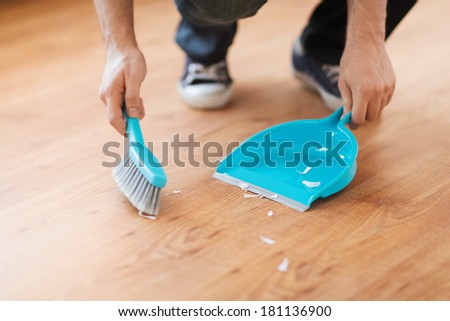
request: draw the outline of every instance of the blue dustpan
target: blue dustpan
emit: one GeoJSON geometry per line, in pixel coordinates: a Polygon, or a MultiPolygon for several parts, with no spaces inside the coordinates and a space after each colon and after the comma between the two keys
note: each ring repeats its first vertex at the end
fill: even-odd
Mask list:
{"type": "Polygon", "coordinates": [[[341,118],[343,111],[342,107],[327,118],[313,120],[299,120],[280,124],[264,130],[249,138],[224,159],[222,160],[213,176],[218,179],[268,198],[297,210],[304,211],[311,207],[312,202],[320,197],[325,198],[341,190],[351,182],[355,175],[357,166],[356,161],[358,146],[355,137],[345,126],[350,120],[350,113],[341,118]]]}

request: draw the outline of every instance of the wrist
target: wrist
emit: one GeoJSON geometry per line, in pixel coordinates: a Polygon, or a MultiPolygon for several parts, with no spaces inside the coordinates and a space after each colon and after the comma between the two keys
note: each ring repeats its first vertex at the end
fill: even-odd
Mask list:
{"type": "Polygon", "coordinates": [[[370,28],[364,28],[364,29],[356,27],[349,27],[347,34],[347,41],[346,39],[347,44],[356,44],[369,45],[384,46],[385,40],[385,31],[384,27],[370,28]]]}
{"type": "Polygon", "coordinates": [[[131,50],[138,49],[137,40],[133,37],[130,37],[126,38],[112,38],[108,39],[105,41],[105,45],[107,53],[118,52],[130,51],[131,50]]]}
{"type": "Polygon", "coordinates": [[[384,38],[382,37],[378,37],[370,35],[366,35],[362,36],[358,36],[348,37],[346,42],[345,49],[346,50],[362,50],[366,51],[371,50],[377,50],[375,51],[383,50],[385,49],[385,45],[384,38]]]}
{"type": "Polygon", "coordinates": [[[384,46],[386,27],[386,19],[387,11],[386,13],[387,0],[381,0],[373,1],[371,0],[348,0],[349,7],[348,12],[347,43],[348,45],[379,46],[384,46]]]}

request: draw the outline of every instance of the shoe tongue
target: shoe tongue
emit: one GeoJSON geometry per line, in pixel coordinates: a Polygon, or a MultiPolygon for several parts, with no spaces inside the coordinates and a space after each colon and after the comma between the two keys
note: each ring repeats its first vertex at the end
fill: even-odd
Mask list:
{"type": "Polygon", "coordinates": [[[337,83],[339,79],[339,75],[340,71],[339,65],[334,65],[324,64],[322,67],[322,69],[325,73],[326,75],[332,83],[337,83]]]}
{"type": "Polygon", "coordinates": [[[214,82],[221,81],[225,80],[226,75],[223,71],[226,66],[222,60],[221,62],[214,64],[209,65],[205,65],[200,63],[193,62],[189,64],[187,69],[188,77],[192,78],[192,82],[195,80],[210,81],[214,82]]]}

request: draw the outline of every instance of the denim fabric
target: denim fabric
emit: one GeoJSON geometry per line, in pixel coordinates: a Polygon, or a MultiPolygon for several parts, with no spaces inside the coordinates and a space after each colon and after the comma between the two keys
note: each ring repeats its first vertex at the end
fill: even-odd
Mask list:
{"type": "MultiPolygon", "coordinates": [[[[301,39],[305,52],[320,61],[325,63],[338,65],[340,61],[345,45],[346,39],[347,17],[347,0],[324,0],[316,7],[311,16],[308,24],[302,32],[301,39]]],[[[386,38],[390,35],[400,22],[415,4],[418,0],[389,0],[387,7],[386,30],[386,38]]]]}
{"type": "MultiPolygon", "coordinates": [[[[233,41],[237,28],[237,20],[252,16],[263,6],[266,0],[174,0],[182,17],[176,36],[176,42],[192,60],[207,64],[214,63],[226,58],[227,52],[233,41]]],[[[334,64],[339,64],[341,56],[345,46],[347,19],[347,0],[323,0],[317,6],[311,16],[308,24],[304,29],[301,36],[302,43],[306,53],[325,63],[334,64]]],[[[386,34],[387,38],[417,1],[415,0],[389,0],[387,8],[386,34]]],[[[288,8],[285,14],[289,14],[288,8]]]]}
{"type": "Polygon", "coordinates": [[[211,64],[226,58],[227,52],[232,43],[237,30],[237,20],[255,15],[261,6],[263,6],[266,0],[174,0],[182,17],[176,36],[176,42],[192,60],[207,64],[211,64]]]}
{"type": "Polygon", "coordinates": [[[183,18],[196,25],[200,25],[207,26],[221,24],[228,25],[235,22],[240,19],[246,18],[255,15],[259,9],[267,0],[175,0],[177,7],[183,18]]]}

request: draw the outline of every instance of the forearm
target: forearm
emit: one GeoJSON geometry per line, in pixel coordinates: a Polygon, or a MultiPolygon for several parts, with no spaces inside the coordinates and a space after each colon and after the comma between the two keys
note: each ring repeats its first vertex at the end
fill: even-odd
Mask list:
{"type": "Polygon", "coordinates": [[[372,44],[384,44],[385,37],[386,13],[387,0],[348,0],[348,16],[347,39],[347,45],[357,44],[361,45],[372,44]]]}
{"type": "Polygon", "coordinates": [[[391,100],[395,87],[395,75],[384,44],[386,30],[386,18],[387,0],[348,0],[348,11],[347,40],[340,64],[339,88],[344,102],[344,109],[345,113],[352,112],[350,127],[355,129],[367,120],[375,120],[383,109],[391,100]]]}
{"type": "Polygon", "coordinates": [[[125,101],[127,115],[134,118],[140,118],[144,117],[145,112],[142,100],[140,97],[140,87],[146,76],[146,65],[144,56],[137,46],[134,30],[133,15],[133,0],[94,0],[98,15],[106,47],[106,60],[105,67],[99,92],[101,100],[107,105],[109,122],[119,133],[124,134],[126,127],[122,109],[125,101]]]}
{"type": "Polygon", "coordinates": [[[94,0],[95,5],[99,19],[102,32],[105,43],[106,49],[117,49],[137,46],[134,30],[133,7],[133,0],[94,0]]]}

